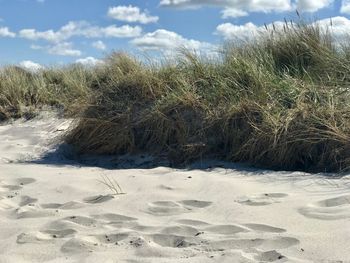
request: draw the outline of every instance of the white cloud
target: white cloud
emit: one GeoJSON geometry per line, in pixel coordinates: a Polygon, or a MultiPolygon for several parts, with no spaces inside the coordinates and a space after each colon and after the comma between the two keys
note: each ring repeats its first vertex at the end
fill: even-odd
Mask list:
{"type": "MultiPolygon", "coordinates": [[[[250,12],[277,12],[290,11],[294,9],[297,9],[302,12],[314,12],[320,9],[330,6],[335,0],[214,0],[161,0],[160,3],[161,6],[177,8],[182,8],[186,9],[191,8],[200,8],[204,6],[214,6],[219,7],[225,9],[221,12],[223,13],[223,18],[234,17],[240,17],[245,15],[250,12]]],[[[345,2],[349,0],[342,0],[345,2]]]]}
{"type": "Polygon", "coordinates": [[[350,14],[350,0],[343,0],[341,5],[341,9],[340,12],[346,14],[350,14]]]}
{"type": "Polygon", "coordinates": [[[64,43],[59,43],[48,48],[48,53],[51,54],[65,56],[81,56],[82,52],[80,50],[74,49],[72,43],[66,42],[62,42],[64,43]]]}
{"type": "Polygon", "coordinates": [[[349,19],[345,17],[344,17],[339,16],[328,19],[323,19],[316,22],[320,27],[324,30],[328,29],[333,35],[336,40],[341,42],[349,39],[349,35],[350,21],[349,19]]]}
{"type": "Polygon", "coordinates": [[[141,35],[142,31],[141,27],[137,26],[133,27],[128,25],[124,25],[120,27],[118,27],[114,25],[103,28],[97,28],[95,33],[98,38],[98,36],[103,37],[107,37],[126,38],[137,37],[141,35]]]}
{"type": "Polygon", "coordinates": [[[61,42],[63,43],[54,44],[56,45],[46,47],[47,51],[49,54],[65,56],[81,56],[82,52],[79,50],[73,48],[73,44],[69,42],[61,42]]]}
{"type": "Polygon", "coordinates": [[[20,37],[25,38],[31,40],[36,40],[43,39],[45,40],[54,42],[62,40],[60,36],[52,30],[44,31],[43,32],[39,32],[34,29],[22,29],[24,30],[20,30],[19,35],[20,37]]]}
{"type": "Polygon", "coordinates": [[[19,36],[30,40],[44,40],[57,43],[59,42],[66,41],[71,38],[75,36],[82,36],[88,38],[109,37],[124,38],[137,37],[142,33],[142,29],[138,26],[132,27],[134,26],[125,25],[118,27],[115,25],[111,25],[106,27],[102,27],[94,26],[89,23],[85,21],[72,21],[62,27],[57,31],[51,29],[46,31],[38,31],[35,29],[23,29],[19,31],[19,36]]]}
{"type": "Polygon", "coordinates": [[[247,41],[251,40],[272,30],[281,30],[285,26],[285,22],[279,21],[274,22],[263,26],[258,26],[250,22],[243,25],[238,25],[227,23],[221,24],[217,26],[215,34],[219,35],[226,40],[243,41],[247,41]]]}
{"type": "Polygon", "coordinates": [[[39,45],[31,45],[30,48],[34,50],[38,50],[43,49],[43,47],[39,45]]]}
{"type": "Polygon", "coordinates": [[[230,23],[226,23],[218,25],[216,29],[216,34],[220,35],[221,36],[226,40],[233,40],[246,41],[256,37],[259,34],[260,30],[263,30],[263,27],[259,27],[254,24],[250,22],[243,25],[235,25],[230,23]]]}
{"type": "MultiPolygon", "coordinates": [[[[272,24],[258,26],[252,23],[247,23],[243,25],[235,25],[230,23],[226,23],[218,25],[215,33],[219,35],[225,39],[225,40],[246,41],[253,39],[258,36],[266,32],[266,27],[269,29],[275,28],[277,30],[281,30],[286,23],[281,21],[277,21],[272,24]]],[[[350,20],[344,17],[337,17],[329,18],[316,21],[315,24],[319,25],[322,30],[329,30],[333,35],[337,41],[341,41],[345,40],[349,36],[350,20]]]]}
{"type": "Polygon", "coordinates": [[[216,6],[224,8],[235,8],[233,9],[249,12],[260,12],[283,11],[292,10],[292,4],[290,0],[215,0],[217,1],[209,0],[161,0],[160,3],[161,6],[171,7],[178,8],[199,8],[205,6],[216,6]]]}
{"type": "Polygon", "coordinates": [[[10,31],[8,27],[0,27],[0,37],[10,37],[12,38],[16,36],[16,34],[10,31]]]}
{"type": "Polygon", "coordinates": [[[245,11],[234,8],[227,8],[222,11],[222,18],[226,19],[227,18],[231,18],[229,17],[235,18],[247,16],[249,15],[249,13],[245,11]]]}
{"type": "Polygon", "coordinates": [[[83,53],[80,50],[76,49],[73,48],[73,44],[70,42],[62,42],[60,43],[56,43],[49,45],[45,46],[37,45],[31,45],[30,48],[36,50],[45,50],[47,53],[55,55],[66,56],[79,56],[83,53]]]}
{"type": "Polygon", "coordinates": [[[102,60],[97,59],[93,57],[88,57],[84,58],[78,59],[77,58],[76,63],[81,64],[85,66],[93,66],[100,65],[104,63],[102,60]]]}
{"type": "Polygon", "coordinates": [[[211,53],[215,52],[216,46],[206,42],[202,42],[195,40],[191,39],[187,39],[180,35],[174,32],[168,31],[163,29],[159,29],[151,33],[148,33],[138,38],[132,39],[131,43],[136,46],[142,50],[152,50],[159,51],[170,54],[176,52],[180,48],[185,48],[191,50],[200,51],[206,53],[211,53]]]}
{"type": "Polygon", "coordinates": [[[303,12],[303,11],[308,12],[314,12],[320,9],[327,7],[333,3],[335,1],[333,0],[297,0],[297,9],[303,12]]]}
{"type": "Polygon", "coordinates": [[[160,17],[154,16],[152,16],[147,13],[147,11],[141,12],[141,10],[137,7],[129,5],[130,6],[122,6],[110,7],[108,11],[108,16],[114,19],[122,21],[131,22],[139,22],[143,24],[154,23],[158,21],[160,17]]]}
{"type": "Polygon", "coordinates": [[[21,67],[32,72],[36,72],[44,68],[43,66],[39,64],[29,60],[24,60],[26,61],[23,61],[19,63],[20,67],[21,67]]]}
{"type": "Polygon", "coordinates": [[[100,41],[96,41],[92,43],[92,46],[97,49],[100,50],[106,50],[107,47],[106,46],[103,41],[99,40],[100,41]]]}

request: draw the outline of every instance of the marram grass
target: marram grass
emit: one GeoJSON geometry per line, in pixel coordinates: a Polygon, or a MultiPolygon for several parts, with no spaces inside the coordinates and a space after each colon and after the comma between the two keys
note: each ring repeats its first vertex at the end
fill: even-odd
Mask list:
{"type": "Polygon", "coordinates": [[[188,51],[182,51],[175,60],[157,65],[140,61],[124,53],[114,53],[107,57],[104,65],[91,69],[73,67],[58,71],[52,70],[28,76],[24,73],[13,73],[13,78],[1,76],[0,85],[0,108],[6,113],[6,109],[20,108],[19,104],[30,106],[50,104],[62,105],[68,111],[80,113],[79,118],[66,137],[66,141],[73,146],[79,154],[103,154],[148,153],[154,155],[166,156],[173,164],[185,164],[203,158],[211,158],[248,163],[265,168],[319,172],[340,172],[350,170],[350,58],[347,47],[341,45],[331,34],[331,30],[325,31],[316,25],[286,24],[283,29],[270,31],[259,39],[245,43],[226,45],[219,57],[209,59],[188,51]]]}
{"type": "Polygon", "coordinates": [[[94,77],[94,72],[79,65],[73,65],[69,67],[45,69],[35,73],[27,71],[19,67],[13,66],[7,66],[0,69],[0,121],[6,120],[10,118],[29,117],[33,114],[40,108],[50,106],[54,107],[65,108],[66,114],[75,114],[81,111],[84,105],[86,105],[90,94],[90,87],[94,77]]]}

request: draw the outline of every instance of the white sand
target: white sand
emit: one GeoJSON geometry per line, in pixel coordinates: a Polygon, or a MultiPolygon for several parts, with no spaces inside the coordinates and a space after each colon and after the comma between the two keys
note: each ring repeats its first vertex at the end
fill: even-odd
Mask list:
{"type": "Polygon", "coordinates": [[[350,262],[350,177],[333,179],[320,176],[295,173],[232,170],[219,168],[210,171],[200,170],[185,171],[161,167],[154,169],[105,170],[101,168],[25,163],[19,161],[37,158],[41,152],[48,150],[50,139],[61,133],[67,126],[67,121],[44,118],[26,122],[20,121],[0,127],[0,263],[45,262],[199,262],[350,262]],[[119,182],[126,194],[112,197],[110,189],[98,182],[103,174],[119,182]]]}

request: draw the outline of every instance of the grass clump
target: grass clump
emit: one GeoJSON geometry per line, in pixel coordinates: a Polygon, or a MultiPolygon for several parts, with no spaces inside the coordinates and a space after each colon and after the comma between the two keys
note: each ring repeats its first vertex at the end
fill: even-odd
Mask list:
{"type": "Polygon", "coordinates": [[[283,29],[270,31],[256,41],[240,45],[228,45],[220,57],[213,59],[204,58],[187,51],[182,51],[175,63],[167,63],[157,66],[146,64],[124,54],[116,53],[111,55],[97,77],[100,81],[97,88],[97,96],[67,137],[67,141],[71,144],[82,154],[110,154],[143,153],[166,156],[175,164],[184,164],[204,157],[251,163],[257,166],[278,169],[331,172],[350,169],[350,111],[348,81],[350,61],[343,51],[332,37],[330,31],[325,31],[315,24],[306,24],[290,25],[286,23],[283,29]]]}
{"type": "Polygon", "coordinates": [[[279,29],[268,30],[261,37],[243,44],[228,44],[217,58],[207,58],[185,50],[181,51],[176,59],[158,64],[146,63],[124,53],[113,53],[106,58],[103,65],[90,69],[74,66],[56,70],[44,70],[35,74],[7,67],[2,71],[11,70],[10,74],[0,74],[0,111],[14,116],[21,113],[23,106],[62,105],[68,114],[80,113],[79,118],[65,139],[81,154],[126,154],[147,153],[168,158],[174,164],[185,164],[203,158],[216,158],[229,161],[244,162],[265,168],[325,172],[337,172],[350,170],[350,63],[349,48],[339,43],[333,36],[330,29],[326,30],[316,24],[287,23],[279,29]]]}
{"type": "Polygon", "coordinates": [[[8,66],[0,69],[0,122],[12,118],[29,117],[35,114],[35,111],[43,107],[48,106],[64,109],[66,114],[72,115],[76,114],[82,110],[83,106],[87,104],[88,98],[91,94],[90,90],[91,84],[94,78],[94,72],[91,70],[78,65],[74,65],[61,68],[44,69],[37,72],[31,72],[16,66],[8,66]]]}

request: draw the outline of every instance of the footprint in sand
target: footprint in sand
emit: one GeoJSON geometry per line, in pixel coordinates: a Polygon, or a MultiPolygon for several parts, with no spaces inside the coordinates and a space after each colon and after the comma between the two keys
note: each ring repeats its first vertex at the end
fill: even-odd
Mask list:
{"type": "Polygon", "coordinates": [[[280,202],[282,198],[286,197],[289,195],[282,193],[263,193],[263,194],[248,196],[243,196],[241,197],[237,200],[235,201],[237,202],[244,205],[253,206],[264,206],[269,205],[273,203],[278,203],[280,202]]]}
{"type": "Polygon", "coordinates": [[[234,225],[214,225],[204,229],[205,232],[209,232],[214,234],[227,235],[233,235],[239,233],[249,232],[250,231],[242,227],[234,225]]]}
{"type": "Polygon", "coordinates": [[[160,232],[162,233],[160,234],[174,235],[189,236],[193,236],[197,235],[200,231],[197,229],[191,226],[183,226],[179,225],[181,226],[171,226],[163,228],[160,232]]]}
{"type": "Polygon", "coordinates": [[[283,259],[287,258],[275,250],[271,250],[271,251],[262,252],[258,254],[258,255],[254,257],[257,261],[262,262],[274,262],[283,259]]]}
{"type": "Polygon", "coordinates": [[[37,200],[37,199],[29,197],[30,196],[20,196],[22,197],[17,196],[16,198],[14,198],[15,196],[11,196],[6,198],[0,196],[0,210],[5,210],[12,209],[29,205],[30,206],[34,204],[37,200]],[[21,199],[19,200],[15,200],[18,198],[17,197],[21,199]]]}
{"type": "Polygon", "coordinates": [[[65,229],[70,229],[74,231],[77,231],[78,225],[69,221],[64,220],[66,219],[59,219],[61,220],[57,220],[49,222],[46,225],[45,223],[44,229],[48,230],[49,231],[61,231],[65,229]]]}
{"type": "Polygon", "coordinates": [[[248,224],[244,224],[244,226],[250,229],[258,232],[269,233],[282,233],[287,231],[284,229],[271,226],[262,224],[256,224],[250,223],[248,224]]]}
{"type": "Polygon", "coordinates": [[[313,203],[299,209],[299,212],[303,215],[309,218],[314,218],[324,220],[335,220],[339,219],[350,218],[350,195],[343,195],[336,197],[332,198],[319,201],[320,202],[313,203]]]}
{"type": "Polygon", "coordinates": [[[133,228],[138,225],[136,221],[137,221],[137,218],[130,217],[122,215],[110,213],[106,213],[108,214],[94,215],[91,217],[97,220],[106,226],[109,226],[115,228],[133,228]]]}
{"type": "Polygon", "coordinates": [[[184,205],[188,207],[203,208],[204,208],[211,205],[213,203],[211,202],[195,200],[182,200],[184,201],[179,201],[179,203],[184,205]]]}
{"type": "Polygon", "coordinates": [[[64,220],[68,222],[70,222],[76,224],[80,226],[87,227],[96,227],[98,223],[98,221],[90,217],[78,216],[69,216],[71,217],[66,217],[64,220]]]}
{"type": "Polygon", "coordinates": [[[130,235],[130,233],[128,232],[121,232],[117,233],[112,233],[100,235],[95,236],[99,242],[99,243],[108,244],[113,244],[115,245],[122,241],[127,239],[130,235]]]}
{"type": "Polygon", "coordinates": [[[39,232],[31,232],[29,233],[23,233],[19,235],[18,236],[16,242],[19,244],[33,243],[48,242],[52,240],[52,237],[48,234],[43,233],[39,232]]]}
{"type": "Polygon", "coordinates": [[[16,203],[11,200],[11,199],[3,197],[0,196],[0,210],[6,210],[11,209],[15,207],[16,207],[16,203]]]}
{"type": "Polygon", "coordinates": [[[75,254],[79,254],[83,253],[92,252],[98,250],[99,242],[99,241],[96,237],[92,236],[86,236],[82,237],[75,237],[69,240],[65,243],[63,245],[61,248],[62,253],[75,254]]]}
{"type": "Polygon", "coordinates": [[[158,226],[154,226],[142,225],[135,222],[132,224],[125,224],[121,225],[124,227],[125,226],[134,231],[142,233],[154,233],[159,231],[160,227],[158,226]]]}
{"type": "Polygon", "coordinates": [[[18,185],[22,185],[21,186],[30,184],[35,182],[37,181],[33,178],[20,178],[16,180],[16,182],[18,185]]]}
{"type": "Polygon", "coordinates": [[[84,204],[74,201],[70,201],[72,202],[62,203],[64,204],[58,203],[53,203],[41,204],[41,207],[45,209],[60,209],[65,210],[78,209],[84,207],[84,204]]]}
{"type": "Polygon", "coordinates": [[[153,202],[148,204],[148,210],[147,212],[154,215],[162,216],[173,215],[191,212],[193,210],[200,208],[204,208],[209,206],[213,203],[211,202],[195,200],[183,200],[178,202],[170,201],[159,201],[153,202]]]}
{"type": "Polygon", "coordinates": [[[58,230],[54,229],[48,229],[40,232],[50,235],[53,238],[63,238],[70,237],[76,234],[77,232],[76,230],[72,229],[62,229],[58,230]]]}
{"type": "Polygon", "coordinates": [[[19,203],[19,206],[25,206],[27,205],[36,203],[38,200],[38,199],[30,197],[31,196],[21,196],[21,199],[19,203]]]}
{"type": "Polygon", "coordinates": [[[173,215],[185,213],[190,211],[187,210],[181,205],[175,202],[169,201],[157,201],[148,204],[148,208],[147,212],[151,214],[156,215],[162,216],[162,215],[166,216],[167,215],[173,215]]]}
{"type": "Polygon", "coordinates": [[[18,185],[8,185],[4,184],[6,185],[0,185],[0,192],[16,191],[22,189],[22,187],[18,185]]]}
{"type": "Polygon", "coordinates": [[[300,243],[300,242],[297,238],[277,236],[272,238],[267,239],[262,237],[253,238],[233,238],[224,240],[220,240],[211,242],[210,246],[215,250],[219,250],[242,249],[240,250],[246,249],[250,249],[254,248],[262,250],[266,250],[283,249],[291,247],[296,245],[300,243]]]}
{"type": "Polygon", "coordinates": [[[17,185],[12,185],[2,182],[0,182],[0,193],[4,194],[2,195],[4,196],[0,196],[0,210],[6,210],[11,209],[17,207],[16,203],[12,200],[10,200],[18,196],[18,190],[21,190],[22,188],[21,186],[17,185]]]}
{"type": "Polygon", "coordinates": [[[122,215],[110,213],[106,213],[108,214],[94,215],[92,216],[93,218],[101,220],[108,221],[108,223],[115,223],[128,222],[137,220],[137,218],[130,217],[122,215]]]}
{"type": "Polygon", "coordinates": [[[22,186],[35,182],[35,179],[31,178],[18,178],[20,179],[16,179],[13,183],[12,181],[13,184],[9,184],[1,182],[0,183],[0,192],[6,192],[13,191],[17,191],[22,189],[22,186]]]}
{"type": "Polygon", "coordinates": [[[166,190],[170,191],[175,190],[175,188],[162,184],[156,187],[161,190],[166,190]]]}
{"type": "Polygon", "coordinates": [[[18,208],[14,211],[14,215],[17,219],[32,218],[47,217],[54,216],[56,215],[56,211],[42,209],[39,205],[33,204],[28,204],[28,205],[18,208]]]}
{"type": "Polygon", "coordinates": [[[112,228],[117,228],[132,229],[136,231],[141,230],[143,226],[139,225],[137,221],[137,218],[116,214],[108,213],[106,214],[96,215],[92,215],[92,217],[96,219],[100,222],[107,227],[112,228]],[[136,228],[141,227],[138,229],[136,228]]]}
{"type": "Polygon", "coordinates": [[[17,218],[32,217],[31,214],[32,211],[22,211],[17,207],[21,207],[36,203],[37,199],[26,196],[19,196],[19,190],[23,189],[22,185],[23,186],[30,183],[35,182],[35,180],[31,178],[20,178],[10,182],[13,184],[6,183],[3,181],[0,182],[0,193],[4,193],[4,196],[0,196],[0,210],[5,210],[17,208],[15,212],[17,218]],[[27,213],[21,214],[24,212],[29,212],[27,213]]]}
{"type": "Polygon", "coordinates": [[[263,239],[263,241],[261,245],[257,248],[264,250],[283,249],[285,249],[299,244],[301,242],[297,239],[292,237],[280,236],[276,236],[273,238],[267,239],[263,239]]]}
{"type": "Polygon", "coordinates": [[[178,222],[178,223],[186,225],[195,226],[206,226],[210,225],[210,224],[203,221],[198,220],[186,219],[181,219],[176,221],[178,222]]]}
{"type": "Polygon", "coordinates": [[[23,233],[19,235],[18,234],[17,241],[15,241],[19,244],[32,243],[49,242],[54,240],[55,239],[60,239],[74,236],[75,235],[77,231],[73,229],[52,230],[47,230],[35,232],[23,233]]]}
{"type": "Polygon", "coordinates": [[[198,240],[194,238],[187,237],[178,235],[162,234],[154,234],[149,236],[154,243],[158,245],[163,247],[178,248],[185,248],[190,246],[194,246],[199,244],[198,240]]]}

